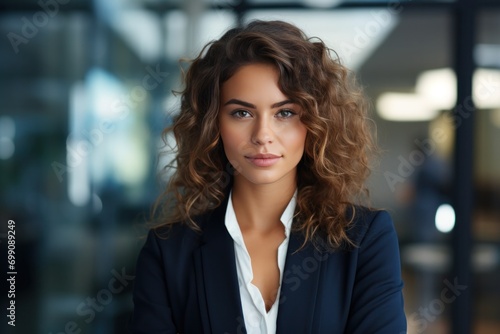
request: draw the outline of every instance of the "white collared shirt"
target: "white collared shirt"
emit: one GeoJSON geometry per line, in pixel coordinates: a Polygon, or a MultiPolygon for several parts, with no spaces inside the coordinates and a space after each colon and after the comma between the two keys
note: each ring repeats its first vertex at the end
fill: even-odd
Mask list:
{"type": "MultiPolygon", "coordinates": [[[[253,277],[253,272],[251,264],[251,259],[245,244],[234,210],[232,203],[232,190],[229,195],[225,218],[225,225],[234,242],[237,273],[241,300],[245,326],[248,334],[272,334],[276,333],[276,326],[278,311],[280,292],[279,288],[276,299],[269,312],[266,312],[265,303],[259,289],[252,283],[253,277]]],[[[280,219],[285,228],[285,238],[278,248],[278,253],[277,260],[280,273],[280,287],[281,285],[288,246],[291,227],[296,204],[296,198],[297,192],[296,190],[288,205],[282,214],[280,219]]]]}

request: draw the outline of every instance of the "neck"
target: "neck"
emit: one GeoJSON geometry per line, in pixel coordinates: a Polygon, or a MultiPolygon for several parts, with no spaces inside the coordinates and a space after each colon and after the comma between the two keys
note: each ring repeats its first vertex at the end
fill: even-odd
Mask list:
{"type": "Polygon", "coordinates": [[[294,175],[293,180],[279,180],[284,182],[276,182],[272,184],[257,185],[250,182],[243,177],[235,178],[232,193],[232,200],[237,219],[241,229],[253,229],[263,231],[269,230],[281,224],[279,219],[287,206],[295,191],[297,186],[294,175]]]}

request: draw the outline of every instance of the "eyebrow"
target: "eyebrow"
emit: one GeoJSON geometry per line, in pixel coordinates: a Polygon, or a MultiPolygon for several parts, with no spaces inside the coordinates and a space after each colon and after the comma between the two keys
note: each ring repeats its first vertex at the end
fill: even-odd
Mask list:
{"type": "MultiPolygon", "coordinates": [[[[243,106],[249,108],[256,109],[256,106],[250,103],[237,99],[231,99],[224,104],[224,106],[226,106],[230,104],[235,104],[243,106]]],[[[272,106],[271,104],[271,108],[277,108],[287,104],[293,103],[293,101],[289,99],[275,103],[272,106]]]]}

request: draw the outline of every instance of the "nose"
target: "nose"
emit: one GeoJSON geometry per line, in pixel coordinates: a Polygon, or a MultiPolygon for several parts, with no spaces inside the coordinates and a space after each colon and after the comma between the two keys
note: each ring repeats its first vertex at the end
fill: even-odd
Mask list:
{"type": "Polygon", "coordinates": [[[274,131],[272,130],[270,122],[264,119],[259,119],[255,124],[252,135],[252,143],[256,144],[257,145],[263,145],[272,143],[274,140],[274,131]]]}

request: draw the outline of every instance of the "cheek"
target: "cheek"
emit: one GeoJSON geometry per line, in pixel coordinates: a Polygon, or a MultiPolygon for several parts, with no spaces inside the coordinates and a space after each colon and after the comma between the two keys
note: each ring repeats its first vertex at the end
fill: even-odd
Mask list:
{"type": "Polygon", "coordinates": [[[285,141],[289,146],[294,148],[294,150],[299,151],[300,149],[300,152],[296,152],[302,154],[304,149],[307,132],[307,130],[304,125],[301,126],[299,126],[292,131],[288,131],[286,137],[285,141]]]}
{"type": "Polygon", "coordinates": [[[220,129],[221,138],[222,140],[224,149],[227,156],[229,156],[236,153],[241,145],[242,137],[241,132],[231,128],[232,127],[226,127],[222,126],[220,129]]]}

